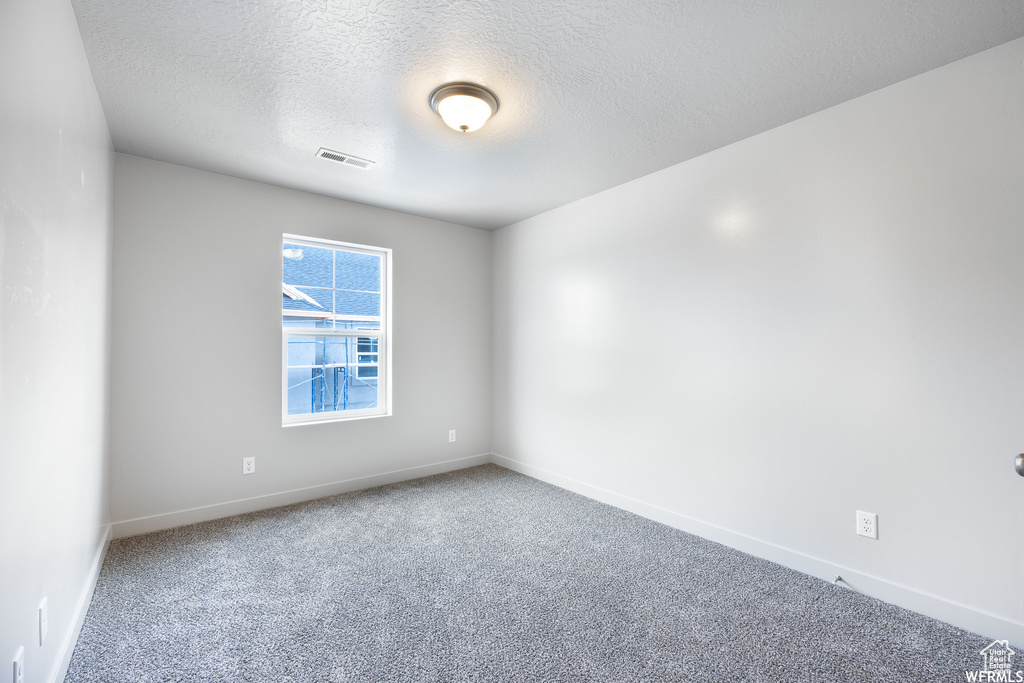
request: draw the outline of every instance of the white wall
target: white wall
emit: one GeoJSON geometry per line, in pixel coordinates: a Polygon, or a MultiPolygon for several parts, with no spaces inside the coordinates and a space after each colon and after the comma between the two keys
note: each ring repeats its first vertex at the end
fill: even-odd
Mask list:
{"type": "Polygon", "coordinates": [[[1012,469],[1013,456],[1024,447],[1024,43],[1019,40],[498,231],[494,246],[494,448],[500,462],[827,578],[840,572],[854,587],[978,631],[1024,643],[1024,481],[1012,469]],[[853,534],[855,509],[878,513],[880,537],[876,542],[853,534]]]}
{"type": "Polygon", "coordinates": [[[113,288],[112,448],[111,513],[116,535],[136,533],[484,462],[490,449],[490,233],[479,230],[120,154],[115,163],[115,222],[113,288]],[[280,238],[286,233],[393,248],[393,417],[281,428],[280,238]],[[256,456],[256,474],[241,475],[242,456],[256,456]],[[458,429],[458,442],[448,443],[448,429],[458,429]]]}
{"type": "Polygon", "coordinates": [[[26,682],[52,681],[59,675],[89,597],[107,535],[109,312],[112,146],[71,6],[66,0],[4,0],[0,5],[0,676],[10,681],[12,660],[19,645],[25,648],[26,682]],[[49,633],[42,647],[38,643],[37,609],[42,598],[48,598],[49,633]]]}

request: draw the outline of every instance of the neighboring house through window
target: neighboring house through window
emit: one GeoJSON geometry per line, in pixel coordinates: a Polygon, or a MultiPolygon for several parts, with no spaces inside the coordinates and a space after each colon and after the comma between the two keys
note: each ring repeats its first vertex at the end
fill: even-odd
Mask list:
{"type": "Polygon", "coordinates": [[[283,238],[282,278],[283,362],[283,425],[290,425],[390,415],[390,280],[391,250],[285,234],[283,238]]]}

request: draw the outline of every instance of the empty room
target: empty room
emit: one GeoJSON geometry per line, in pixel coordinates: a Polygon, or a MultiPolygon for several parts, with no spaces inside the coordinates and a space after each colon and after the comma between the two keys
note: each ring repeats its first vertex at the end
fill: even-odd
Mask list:
{"type": "Polygon", "coordinates": [[[1024,37],[1024,5],[1013,0],[709,1],[327,2],[323,0],[2,0],[0,29],[0,683],[192,681],[1024,681],[1024,37]]]}

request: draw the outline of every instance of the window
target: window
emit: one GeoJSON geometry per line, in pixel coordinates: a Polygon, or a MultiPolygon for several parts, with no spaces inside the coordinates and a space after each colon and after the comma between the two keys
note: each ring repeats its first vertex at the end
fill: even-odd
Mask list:
{"type": "Polygon", "coordinates": [[[285,234],[283,238],[282,278],[283,366],[282,412],[284,426],[390,415],[390,301],[389,297],[391,250],[285,234]]]}

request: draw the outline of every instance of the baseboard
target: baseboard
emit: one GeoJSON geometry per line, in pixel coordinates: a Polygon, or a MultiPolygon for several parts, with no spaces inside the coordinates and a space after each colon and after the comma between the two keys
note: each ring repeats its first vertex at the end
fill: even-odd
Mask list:
{"type": "Polygon", "coordinates": [[[896,605],[993,639],[1007,639],[1012,643],[1024,646],[1024,623],[958,603],[806,554],[712,524],[569,477],[497,454],[492,454],[492,463],[698,536],[830,582],[840,574],[846,587],[896,605]]]}
{"type": "Polygon", "coordinates": [[[418,478],[490,463],[490,453],[462,458],[319,485],[161,514],[119,521],[112,524],[113,538],[122,538],[176,527],[305,501],[418,478]]]}
{"type": "Polygon", "coordinates": [[[62,644],[58,666],[50,680],[54,683],[61,683],[65,678],[82,628],[96,587],[107,549],[112,538],[112,526],[108,524],[94,556],[87,580],[81,591],[75,610],[71,629],[67,634],[62,644]]]}

